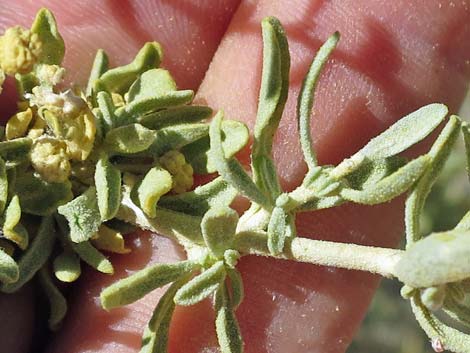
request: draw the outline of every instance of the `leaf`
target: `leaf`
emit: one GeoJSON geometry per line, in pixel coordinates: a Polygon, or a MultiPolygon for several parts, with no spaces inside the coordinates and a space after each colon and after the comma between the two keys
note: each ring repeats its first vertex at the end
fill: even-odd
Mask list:
{"type": "Polygon", "coordinates": [[[116,110],[116,116],[120,119],[126,119],[130,121],[135,121],[147,114],[166,108],[180,106],[191,102],[194,96],[194,92],[191,90],[181,90],[177,91],[170,91],[161,95],[156,95],[139,100],[135,100],[123,107],[116,110]]]}
{"type": "MultiPolygon", "coordinates": [[[[209,136],[204,136],[204,137],[182,148],[181,152],[185,155],[186,160],[191,164],[196,174],[204,174],[213,173],[217,171],[211,156],[210,153],[210,140],[209,136]]],[[[222,145],[225,158],[229,159],[242,149],[249,142],[249,131],[245,124],[232,120],[224,120],[221,125],[222,135],[222,145]]]]}
{"type": "Polygon", "coordinates": [[[211,267],[192,279],[181,287],[176,293],[174,300],[177,305],[188,306],[193,305],[207,298],[218,289],[220,285],[224,280],[226,275],[225,266],[223,261],[219,261],[214,264],[211,267]]]}
{"type": "Polygon", "coordinates": [[[171,285],[160,299],[146,328],[143,335],[141,349],[138,353],[167,353],[168,337],[171,319],[175,308],[175,304],[173,299],[176,292],[188,279],[187,277],[183,277],[183,278],[175,282],[171,285]]]}
{"type": "Polygon", "coordinates": [[[22,138],[18,138],[13,140],[0,142],[0,157],[5,161],[7,168],[10,168],[18,165],[28,160],[32,144],[32,140],[26,136],[22,138]]]}
{"type": "Polygon", "coordinates": [[[347,200],[357,203],[372,205],[386,202],[394,198],[408,190],[419,178],[429,165],[429,159],[426,155],[416,158],[389,176],[381,180],[381,181],[362,190],[355,190],[347,188],[341,189],[340,196],[347,200]]]}
{"type": "Polygon", "coordinates": [[[240,273],[237,269],[232,269],[228,268],[227,270],[227,274],[230,279],[231,295],[231,301],[232,307],[235,311],[244,299],[244,289],[243,280],[240,273]]]}
{"type": "Polygon", "coordinates": [[[266,206],[270,204],[269,200],[265,195],[251,179],[238,162],[233,158],[227,160],[225,156],[222,143],[221,128],[223,118],[223,114],[220,110],[211,122],[209,133],[211,144],[211,155],[215,166],[220,175],[230,184],[242,194],[250,199],[254,202],[261,205],[266,206]]]}
{"type": "Polygon", "coordinates": [[[229,206],[232,202],[237,194],[237,191],[228,184],[220,177],[202,185],[191,191],[176,195],[166,195],[161,197],[158,203],[158,207],[196,216],[203,216],[210,208],[220,206],[229,206]]]}
{"type": "Polygon", "coordinates": [[[104,289],[101,293],[101,302],[104,309],[109,310],[121,306],[129,304],[143,297],[155,289],[179,279],[198,268],[199,265],[191,261],[183,261],[173,264],[156,264],[139,271],[128,277],[119,281],[104,289]]]}
{"type": "Polygon", "coordinates": [[[401,281],[410,286],[416,288],[422,288],[436,286],[447,283],[459,281],[470,277],[470,232],[466,231],[448,231],[450,232],[434,233],[418,241],[408,248],[396,266],[394,272],[401,281]]]}
{"type": "Polygon", "coordinates": [[[49,321],[49,328],[54,331],[58,330],[62,322],[66,315],[68,309],[66,300],[62,294],[55,285],[53,281],[46,268],[42,268],[38,274],[40,283],[49,301],[50,308],[49,321]]]}
{"type": "Polygon", "coordinates": [[[58,213],[62,215],[67,219],[70,230],[70,238],[73,242],[77,243],[89,240],[97,231],[102,222],[97,202],[96,189],[95,187],[90,187],[86,192],[64,205],[58,208],[58,213]]]}
{"type": "Polygon", "coordinates": [[[103,85],[108,91],[123,94],[127,91],[132,84],[139,76],[139,75],[148,70],[159,66],[162,58],[162,47],[156,42],[147,42],[138,53],[135,58],[130,64],[112,69],[105,72],[99,79],[99,84],[103,85]]]}
{"type": "Polygon", "coordinates": [[[121,172],[111,163],[109,161],[107,156],[103,156],[98,162],[96,166],[94,179],[95,181],[98,208],[101,216],[101,220],[104,221],[114,218],[118,211],[121,200],[121,172]]]}
{"type": "Polygon", "coordinates": [[[4,160],[0,157],[0,215],[5,209],[6,203],[7,203],[9,188],[8,181],[8,177],[6,167],[4,160]]]}
{"type": "Polygon", "coordinates": [[[111,95],[106,91],[102,91],[97,93],[96,100],[101,114],[100,125],[102,128],[102,137],[106,136],[109,131],[116,127],[120,125],[117,118],[114,113],[116,109],[113,102],[111,95]]]}
{"type": "Polygon", "coordinates": [[[19,268],[17,264],[12,257],[5,252],[0,248],[0,283],[10,284],[11,283],[15,283],[19,278],[19,268]]]}
{"type": "Polygon", "coordinates": [[[356,155],[361,155],[372,160],[376,159],[389,157],[397,154],[405,150],[411,146],[422,140],[427,136],[443,121],[449,111],[446,106],[442,104],[429,104],[402,118],[378,136],[369,141],[369,143],[360,150],[356,155]]]}
{"type": "Polygon", "coordinates": [[[305,160],[309,170],[310,170],[317,166],[317,161],[310,134],[310,122],[315,90],[321,72],[331,53],[335,49],[340,37],[339,32],[334,32],[320,48],[311,64],[308,72],[304,79],[298,98],[297,107],[297,118],[300,138],[300,142],[305,160]]]}
{"type": "Polygon", "coordinates": [[[31,173],[18,173],[15,180],[15,189],[20,201],[21,209],[25,213],[42,216],[50,215],[56,211],[59,206],[65,204],[73,198],[71,182],[57,183],[50,183],[43,180],[39,177],[31,173]]]}
{"type": "Polygon", "coordinates": [[[53,65],[60,65],[64,56],[65,50],[64,42],[58,30],[56,21],[52,13],[48,9],[42,8],[37,14],[31,28],[31,33],[37,34],[38,38],[41,43],[41,52],[39,60],[42,63],[53,65]]]}
{"type": "Polygon", "coordinates": [[[406,230],[407,246],[418,240],[421,236],[419,229],[419,218],[427,197],[433,185],[437,179],[445,164],[458,137],[460,125],[460,120],[455,116],[451,116],[448,122],[436,140],[428,153],[430,160],[429,166],[408,197],[405,206],[405,226],[406,230]]]}
{"type": "Polygon", "coordinates": [[[204,106],[188,105],[190,106],[183,106],[171,107],[167,109],[151,113],[143,116],[138,119],[138,123],[149,129],[156,130],[175,125],[195,123],[208,118],[212,115],[212,109],[208,107],[204,106]]]}
{"type": "Polygon", "coordinates": [[[56,278],[63,282],[67,282],[68,283],[73,282],[78,279],[81,273],[80,260],[78,256],[73,252],[68,250],[64,250],[63,252],[54,259],[53,266],[54,271],[56,278]]]}
{"type": "Polygon", "coordinates": [[[135,193],[135,199],[138,200],[138,204],[147,216],[154,218],[156,215],[156,210],[157,204],[161,196],[169,192],[172,187],[172,176],[168,171],[158,166],[157,166],[150,169],[140,183],[136,184],[132,192],[135,193]]]}
{"type": "Polygon", "coordinates": [[[164,95],[169,92],[178,90],[176,84],[169,71],[164,69],[150,69],[141,74],[132,85],[127,94],[127,101],[128,103],[158,96],[164,95]]]}
{"type": "Polygon", "coordinates": [[[53,246],[55,242],[56,238],[54,222],[52,216],[43,217],[37,233],[33,239],[29,247],[22,255],[18,262],[19,272],[19,279],[15,283],[9,284],[5,284],[0,287],[2,292],[9,293],[15,292],[31,279],[35,274],[46,262],[52,252],[53,246]]]}
{"type": "Polygon", "coordinates": [[[109,60],[107,55],[105,51],[99,48],[96,53],[95,57],[89,77],[87,86],[85,91],[88,98],[92,96],[95,83],[109,68],[109,60]]]}
{"type": "Polygon", "coordinates": [[[20,249],[25,250],[28,246],[29,242],[29,238],[27,230],[19,223],[21,218],[21,209],[19,199],[16,194],[11,200],[4,214],[3,233],[5,237],[18,245],[20,249]]]}
{"type": "Polygon", "coordinates": [[[289,83],[290,58],[287,40],[281,24],[275,17],[268,17],[262,20],[263,48],[263,68],[257,115],[254,131],[254,136],[251,159],[252,161],[253,179],[258,187],[262,190],[275,198],[280,192],[280,188],[274,164],[271,158],[272,146],[273,137],[278,127],[287,98],[289,83]]]}
{"type": "Polygon", "coordinates": [[[114,154],[131,154],[144,151],[148,149],[156,139],[156,133],[153,131],[146,128],[139,124],[132,124],[118,127],[110,131],[106,136],[104,142],[105,148],[110,152],[114,154]]]}
{"type": "Polygon", "coordinates": [[[274,207],[273,211],[272,211],[267,231],[268,239],[268,249],[272,255],[280,255],[283,251],[286,237],[287,223],[287,215],[284,209],[280,207],[274,207]]]}
{"type": "Polygon", "coordinates": [[[101,225],[97,234],[91,240],[93,245],[98,249],[120,254],[128,254],[131,250],[125,247],[125,243],[122,234],[104,225],[101,225]]]}
{"type": "Polygon", "coordinates": [[[462,132],[464,139],[465,148],[466,152],[467,172],[470,180],[470,127],[468,123],[463,121],[462,126],[462,132]]]}
{"type": "Polygon", "coordinates": [[[202,233],[206,244],[211,253],[218,259],[222,259],[226,250],[230,248],[233,242],[237,225],[239,218],[237,212],[226,206],[215,206],[207,211],[202,219],[201,226],[202,233]]]}
{"type": "Polygon", "coordinates": [[[216,305],[216,309],[217,311],[215,325],[216,323],[216,331],[221,353],[243,353],[243,340],[241,336],[240,329],[235,315],[233,311],[233,307],[227,294],[227,290],[225,286],[219,289],[217,295],[218,299],[216,305]]]}

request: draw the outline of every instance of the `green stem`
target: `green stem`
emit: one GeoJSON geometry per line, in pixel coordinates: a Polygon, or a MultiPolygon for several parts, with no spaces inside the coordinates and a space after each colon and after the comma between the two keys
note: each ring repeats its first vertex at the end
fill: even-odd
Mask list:
{"type": "Polygon", "coordinates": [[[266,234],[261,232],[245,232],[238,234],[237,245],[240,252],[244,254],[252,254],[290,260],[318,265],[365,271],[381,275],[385,277],[395,277],[394,272],[394,268],[396,264],[400,259],[404,252],[403,250],[364,246],[360,245],[310,239],[299,237],[287,239],[283,253],[277,256],[272,256],[267,248],[266,234]]]}

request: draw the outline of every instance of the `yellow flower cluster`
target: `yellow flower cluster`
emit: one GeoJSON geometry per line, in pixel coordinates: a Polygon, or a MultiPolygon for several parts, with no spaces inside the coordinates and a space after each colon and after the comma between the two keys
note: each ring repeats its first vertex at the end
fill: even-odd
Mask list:
{"type": "Polygon", "coordinates": [[[71,166],[66,152],[67,148],[65,142],[57,139],[44,137],[36,140],[33,145],[31,152],[31,162],[33,167],[41,176],[45,181],[52,182],[63,182],[67,180],[70,175],[71,170],[71,166]]]}
{"type": "Polygon", "coordinates": [[[171,150],[163,155],[159,160],[160,164],[172,175],[172,180],[173,182],[171,190],[176,193],[182,193],[188,191],[193,185],[193,169],[191,165],[187,163],[185,158],[183,154],[176,150],[171,150]]]}
{"type": "Polygon", "coordinates": [[[39,39],[37,34],[33,33],[21,27],[17,26],[6,30],[3,36],[0,36],[0,67],[7,75],[13,75],[17,73],[22,74],[29,73],[37,62],[38,58],[41,54],[42,44],[39,39]]]}

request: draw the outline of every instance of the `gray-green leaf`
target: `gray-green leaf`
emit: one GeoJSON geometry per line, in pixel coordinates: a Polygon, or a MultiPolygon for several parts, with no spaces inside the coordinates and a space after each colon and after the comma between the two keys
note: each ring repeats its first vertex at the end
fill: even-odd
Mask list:
{"type": "Polygon", "coordinates": [[[279,207],[274,207],[273,211],[272,211],[267,231],[268,239],[268,249],[272,255],[277,255],[283,252],[286,237],[287,223],[287,215],[283,208],[279,207]]]}
{"type": "Polygon", "coordinates": [[[214,256],[219,259],[223,258],[224,252],[231,247],[234,238],[237,225],[239,218],[237,212],[226,206],[217,206],[208,210],[202,219],[201,226],[202,233],[206,244],[209,249],[214,256]]]}
{"type": "Polygon", "coordinates": [[[103,156],[97,163],[94,177],[95,181],[97,196],[97,202],[102,221],[105,221],[114,218],[118,211],[121,200],[121,172],[108,160],[107,156],[103,156]]]}
{"type": "Polygon", "coordinates": [[[104,142],[105,147],[109,152],[117,154],[131,154],[144,151],[150,147],[155,140],[156,136],[155,132],[139,124],[131,124],[112,129],[106,136],[104,142]]]}
{"type": "Polygon", "coordinates": [[[81,273],[80,260],[78,256],[73,251],[65,250],[55,258],[53,262],[53,267],[56,278],[63,282],[73,282],[78,279],[81,273]]]}
{"type": "Polygon", "coordinates": [[[41,286],[45,292],[46,295],[49,301],[50,308],[49,321],[49,328],[54,331],[59,328],[67,312],[67,302],[62,294],[55,285],[47,269],[44,266],[38,273],[41,286]]]}
{"type": "Polygon", "coordinates": [[[233,307],[228,296],[226,287],[222,286],[218,292],[217,314],[215,323],[218,341],[222,353],[243,353],[243,340],[241,336],[240,329],[235,315],[233,309],[233,307]]]}
{"type": "Polygon", "coordinates": [[[188,106],[178,106],[155,112],[143,116],[138,119],[138,123],[150,129],[155,130],[174,125],[193,123],[195,123],[210,117],[212,113],[212,109],[205,106],[199,106],[192,105],[188,106]]]}
{"type": "Polygon", "coordinates": [[[11,257],[0,248],[0,282],[7,284],[11,283],[15,283],[19,278],[19,268],[17,264],[12,257],[11,257]]]}
{"type": "Polygon", "coordinates": [[[31,28],[31,32],[37,34],[38,38],[42,45],[41,50],[41,54],[39,60],[42,63],[53,65],[60,65],[64,56],[65,50],[64,42],[58,30],[56,21],[52,13],[48,9],[42,8],[37,14],[31,28]]]}

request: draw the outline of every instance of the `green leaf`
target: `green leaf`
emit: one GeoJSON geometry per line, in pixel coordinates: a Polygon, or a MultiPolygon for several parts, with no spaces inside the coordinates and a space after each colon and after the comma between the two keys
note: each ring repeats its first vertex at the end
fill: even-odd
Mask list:
{"type": "Polygon", "coordinates": [[[70,241],[72,248],[83,261],[98,271],[107,274],[114,274],[114,269],[110,261],[100,252],[88,241],[76,243],[70,241]]]}
{"type": "Polygon", "coordinates": [[[156,215],[156,206],[161,196],[169,192],[172,187],[172,175],[167,171],[159,166],[155,166],[149,170],[141,182],[135,185],[132,192],[135,196],[134,198],[144,213],[153,219],[156,215]]]}
{"type": "Polygon", "coordinates": [[[175,308],[174,298],[176,291],[188,280],[186,276],[171,285],[160,299],[146,328],[143,335],[141,349],[138,353],[167,353],[168,337],[171,319],[175,308]]]}
{"type": "Polygon", "coordinates": [[[470,232],[466,231],[448,231],[450,232],[434,233],[418,241],[408,248],[396,266],[394,272],[401,281],[410,286],[416,288],[422,288],[436,286],[447,283],[459,281],[470,277],[470,232]]]}
{"type": "Polygon", "coordinates": [[[35,274],[46,262],[52,252],[53,246],[55,242],[56,238],[54,222],[52,216],[43,217],[37,233],[33,239],[29,247],[22,255],[18,262],[19,272],[19,279],[15,283],[2,285],[0,290],[6,293],[11,293],[16,291],[19,289],[32,278],[35,274]]]}
{"type": "MultiPolygon", "coordinates": [[[[182,148],[181,152],[185,155],[186,160],[192,165],[193,169],[196,174],[207,174],[217,172],[216,168],[210,154],[210,139],[208,135],[182,148]]],[[[249,142],[249,131],[245,124],[232,120],[224,120],[221,125],[222,135],[222,145],[225,157],[225,158],[229,159],[242,149],[249,142]]]]}
{"type": "Polygon", "coordinates": [[[0,249],[0,283],[10,284],[11,283],[15,283],[19,278],[19,268],[17,264],[12,257],[10,257],[7,253],[0,249]]]}
{"type": "Polygon", "coordinates": [[[381,181],[362,190],[356,190],[345,188],[341,190],[340,195],[345,199],[357,203],[372,205],[386,202],[394,198],[408,190],[419,178],[429,165],[429,157],[425,155],[417,158],[413,160],[389,176],[381,180],[381,181]]]}
{"type": "Polygon", "coordinates": [[[73,251],[65,250],[54,259],[53,265],[54,273],[56,278],[63,282],[67,282],[68,283],[73,282],[78,279],[81,273],[80,260],[78,256],[73,251]]]}
{"type": "Polygon", "coordinates": [[[98,49],[95,57],[89,77],[88,82],[86,89],[86,96],[91,98],[95,86],[95,82],[108,70],[109,66],[109,60],[107,55],[105,51],[101,49],[98,49]]]}
{"type": "Polygon", "coordinates": [[[59,206],[65,204],[73,198],[71,182],[57,183],[50,183],[43,180],[39,177],[31,173],[18,173],[15,182],[15,189],[20,201],[21,208],[24,213],[43,216],[49,215],[55,212],[59,206]]]}
{"type": "Polygon", "coordinates": [[[470,127],[468,123],[463,121],[462,126],[462,132],[464,139],[466,154],[467,169],[467,173],[470,180],[470,127]]]}
{"type": "Polygon", "coordinates": [[[254,131],[254,136],[251,159],[252,161],[253,179],[258,187],[262,190],[275,198],[280,194],[280,188],[276,171],[271,157],[273,137],[278,127],[284,108],[287,97],[289,85],[289,80],[290,58],[287,40],[281,24],[275,17],[268,17],[262,20],[263,50],[263,68],[257,115],[254,131]]]}
{"type": "Polygon", "coordinates": [[[158,207],[168,209],[196,216],[203,216],[210,208],[220,206],[229,206],[232,202],[237,194],[237,191],[223,180],[223,178],[219,177],[207,183],[202,185],[191,191],[176,195],[166,195],[161,197],[158,203],[158,207]]]}
{"type": "Polygon", "coordinates": [[[219,289],[217,294],[216,309],[217,311],[215,325],[216,323],[216,331],[221,353],[243,353],[243,340],[241,336],[240,329],[235,315],[233,310],[233,306],[230,301],[225,285],[219,289]]]}
{"type": "Polygon", "coordinates": [[[193,305],[207,298],[218,289],[220,285],[224,280],[226,275],[225,266],[223,261],[218,261],[208,269],[192,279],[180,288],[176,293],[174,300],[177,305],[188,306],[193,305]]]}
{"type": "Polygon", "coordinates": [[[208,118],[212,115],[212,109],[205,106],[199,106],[191,105],[189,106],[183,106],[171,107],[167,109],[151,113],[143,116],[138,119],[138,123],[150,129],[155,130],[175,125],[195,123],[208,118]]]}
{"type": "Polygon", "coordinates": [[[211,155],[215,166],[220,175],[230,184],[242,194],[258,204],[265,206],[269,206],[269,200],[253,181],[236,159],[233,158],[227,159],[224,152],[222,142],[221,126],[223,119],[223,114],[220,110],[212,121],[209,130],[211,145],[211,155]]]}
{"type": "Polygon", "coordinates": [[[130,64],[112,69],[105,72],[99,79],[99,84],[103,85],[108,91],[123,94],[127,91],[134,81],[144,72],[155,67],[159,67],[162,57],[162,50],[160,45],[156,42],[147,42],[138,53],[135,58],[130,64]]]}
{"type": "Polygon", "coordinates": [[[0,156],[5,161],[7,169],[18,165],[28,160],[32,144],[32,139],[25,137],[23,138],[18,138],[13,140],[0,142],[0,156]]]}
{"type": "Polygon", "coordinates": [[[304,156],[306,162],[309,170],[317,166],[317,161],[310,134],[310,121],[316,86],[322,69],[331,53],[335,48],[340,38],[339,32],[335,32],[320,48],[311,64],[308,72],[303,81],[302,87],[298,97],[297,110],[297,116],[300,138],[300,142],[304,156]]]}
{"type": "Polygon", "coordinates": [[[58,30],[56,21],[52,13],[48,9],[42,8],[37,14],[31,28],[31,33],[37,34],[38,38],[42,45],[39,60],[42,63],[53,65],[60,65],[65,53],[65,49],[64,42],[58,30]]]}
{"type": "Polygon", "coordinates": [[[103,156],[97,163],[95,171],[95,182],[97,197],[97,202],[102,221],[105,221],[114,218],[118,211],[121,200],[121,172],[112,164],[108,160],[107,156],[103,156]]]}
{"type": "Polygon", "coordinates": [[[5,209],[7,203],[8,197],[9,188],[8,181],[8,177],[6,167],[4,160],[0,157],[0,214],[2,214],[5,209]]]}
{"type": "Polygon", "coordinates": [[[418,240],[421,236],[419,229],[419,218],[427,197],[433,185],[437,179],[444,166],[459,135],[460,121],[456,116],[451,116],[448,122],[436,140],[428,153],[430,160],[429,166],[408,197],[405,206],[405,224],[406,230],[407,246],[418,240]]]}
{"type": "Polygon", "coordinates": [[[95,187],[90,187],[86,192],[64,205],[58,208],[58,213],[62,215],[67,219],[70,230],[70,238],[73,242],[77,243],[89,240],[94,236],[102,222],[97,202],[96,189],[95,187]]]}
{"type": "Polygon", "coordinates": [[[156,264],[139,271],[128,277],[119,281],[104,289],[101,293],[101,302],[104,309],[109,310],[113,308],[129,304],[143,297],[155,289],[179,279],[198,268],[198,264],[191,261],[183,261],[173,264],[156,264]]]}
{"type": "Polygon", "coordinates": [[[104,142],[105,148],[110,152],[116,154],[131,154],[144,151],[148,149],[156,139],[156,134],[154,131],[150,130],[139,124],[130,124],[112,129],[106,136],[104,142]]]}
{"type": "Polygon", "coordinates": [[[235,311],[244,299],[244,289],[243,280],[240,273],[237,269],[233,269],[227,268],[227,274],[230,280],[231,294],[231,300],[232,307],[235,311]]]}
{"type": "Polygon", "coordinates": [[[101,119],[100,119],[102,130],[102,136],[104,137],[111,130],[118,125],[119,125],[116,117],[114,113],[116,109],[113,102],[111,95],[106,91],[102,91],[97,93],[96,99],[101,115],[101,119]]]}
{"type": "Polygon", "coordinates": [[[268,249],[272,255],[277,255],[283,252],[286,237],[287,223],[287,215],[284,209],[280,207],[274,207],[273,211],[272,211],[267,231],[268,239],[268,249]]]}
{"type": "Polygon", "coordinates": [[[360,150],[356,155],[361,155],[370,159],[377,159],[389,157],[397,154],[405,150],[411,146],[422,140],[427,136],[443,121],[449,111],[446,106],[442,104],[429,104],[402,118],[378,136],[369,141],[369,143],[360,150]]]}
{"type": "Polygon", "coordinates": [[[29,243],[29,238],[27,230],[19,223],[21,218],[21,209],[19,199],[16,194],[11,200],[4,214],[3,233],[5,237],[18,245],[20,249],[25,250],[29,243]]]}
{"type": "Polygon", "coordinates": [[[169,92],[178,90],[176,84],[169,71],[162,69],[151,69],[146,71],[133,83],[128,92],[126,99],[128,103],[146,99],[167,94],[169,92]]]}
{"type": "Polygon", "coordinates": [[[49,328],[54,331],[58,330],[62,322],[66,315],[67,311],[67,302],[65,298],[55,285],[47,269],[44,266],[38,273],[40,283],[49,301],[50,308],[49,321],[49,328]]]}
{"type": "Polygon", "coordinates": [[[225,250],[229,249],[233,242],[237,225],[239,218],[237,212],[226,206],[215,206],[207,211],[202,219],[201,226],[202,233],[206,244],[208,248],[215,257],[219,259],[223,258],[225,250]]]}

